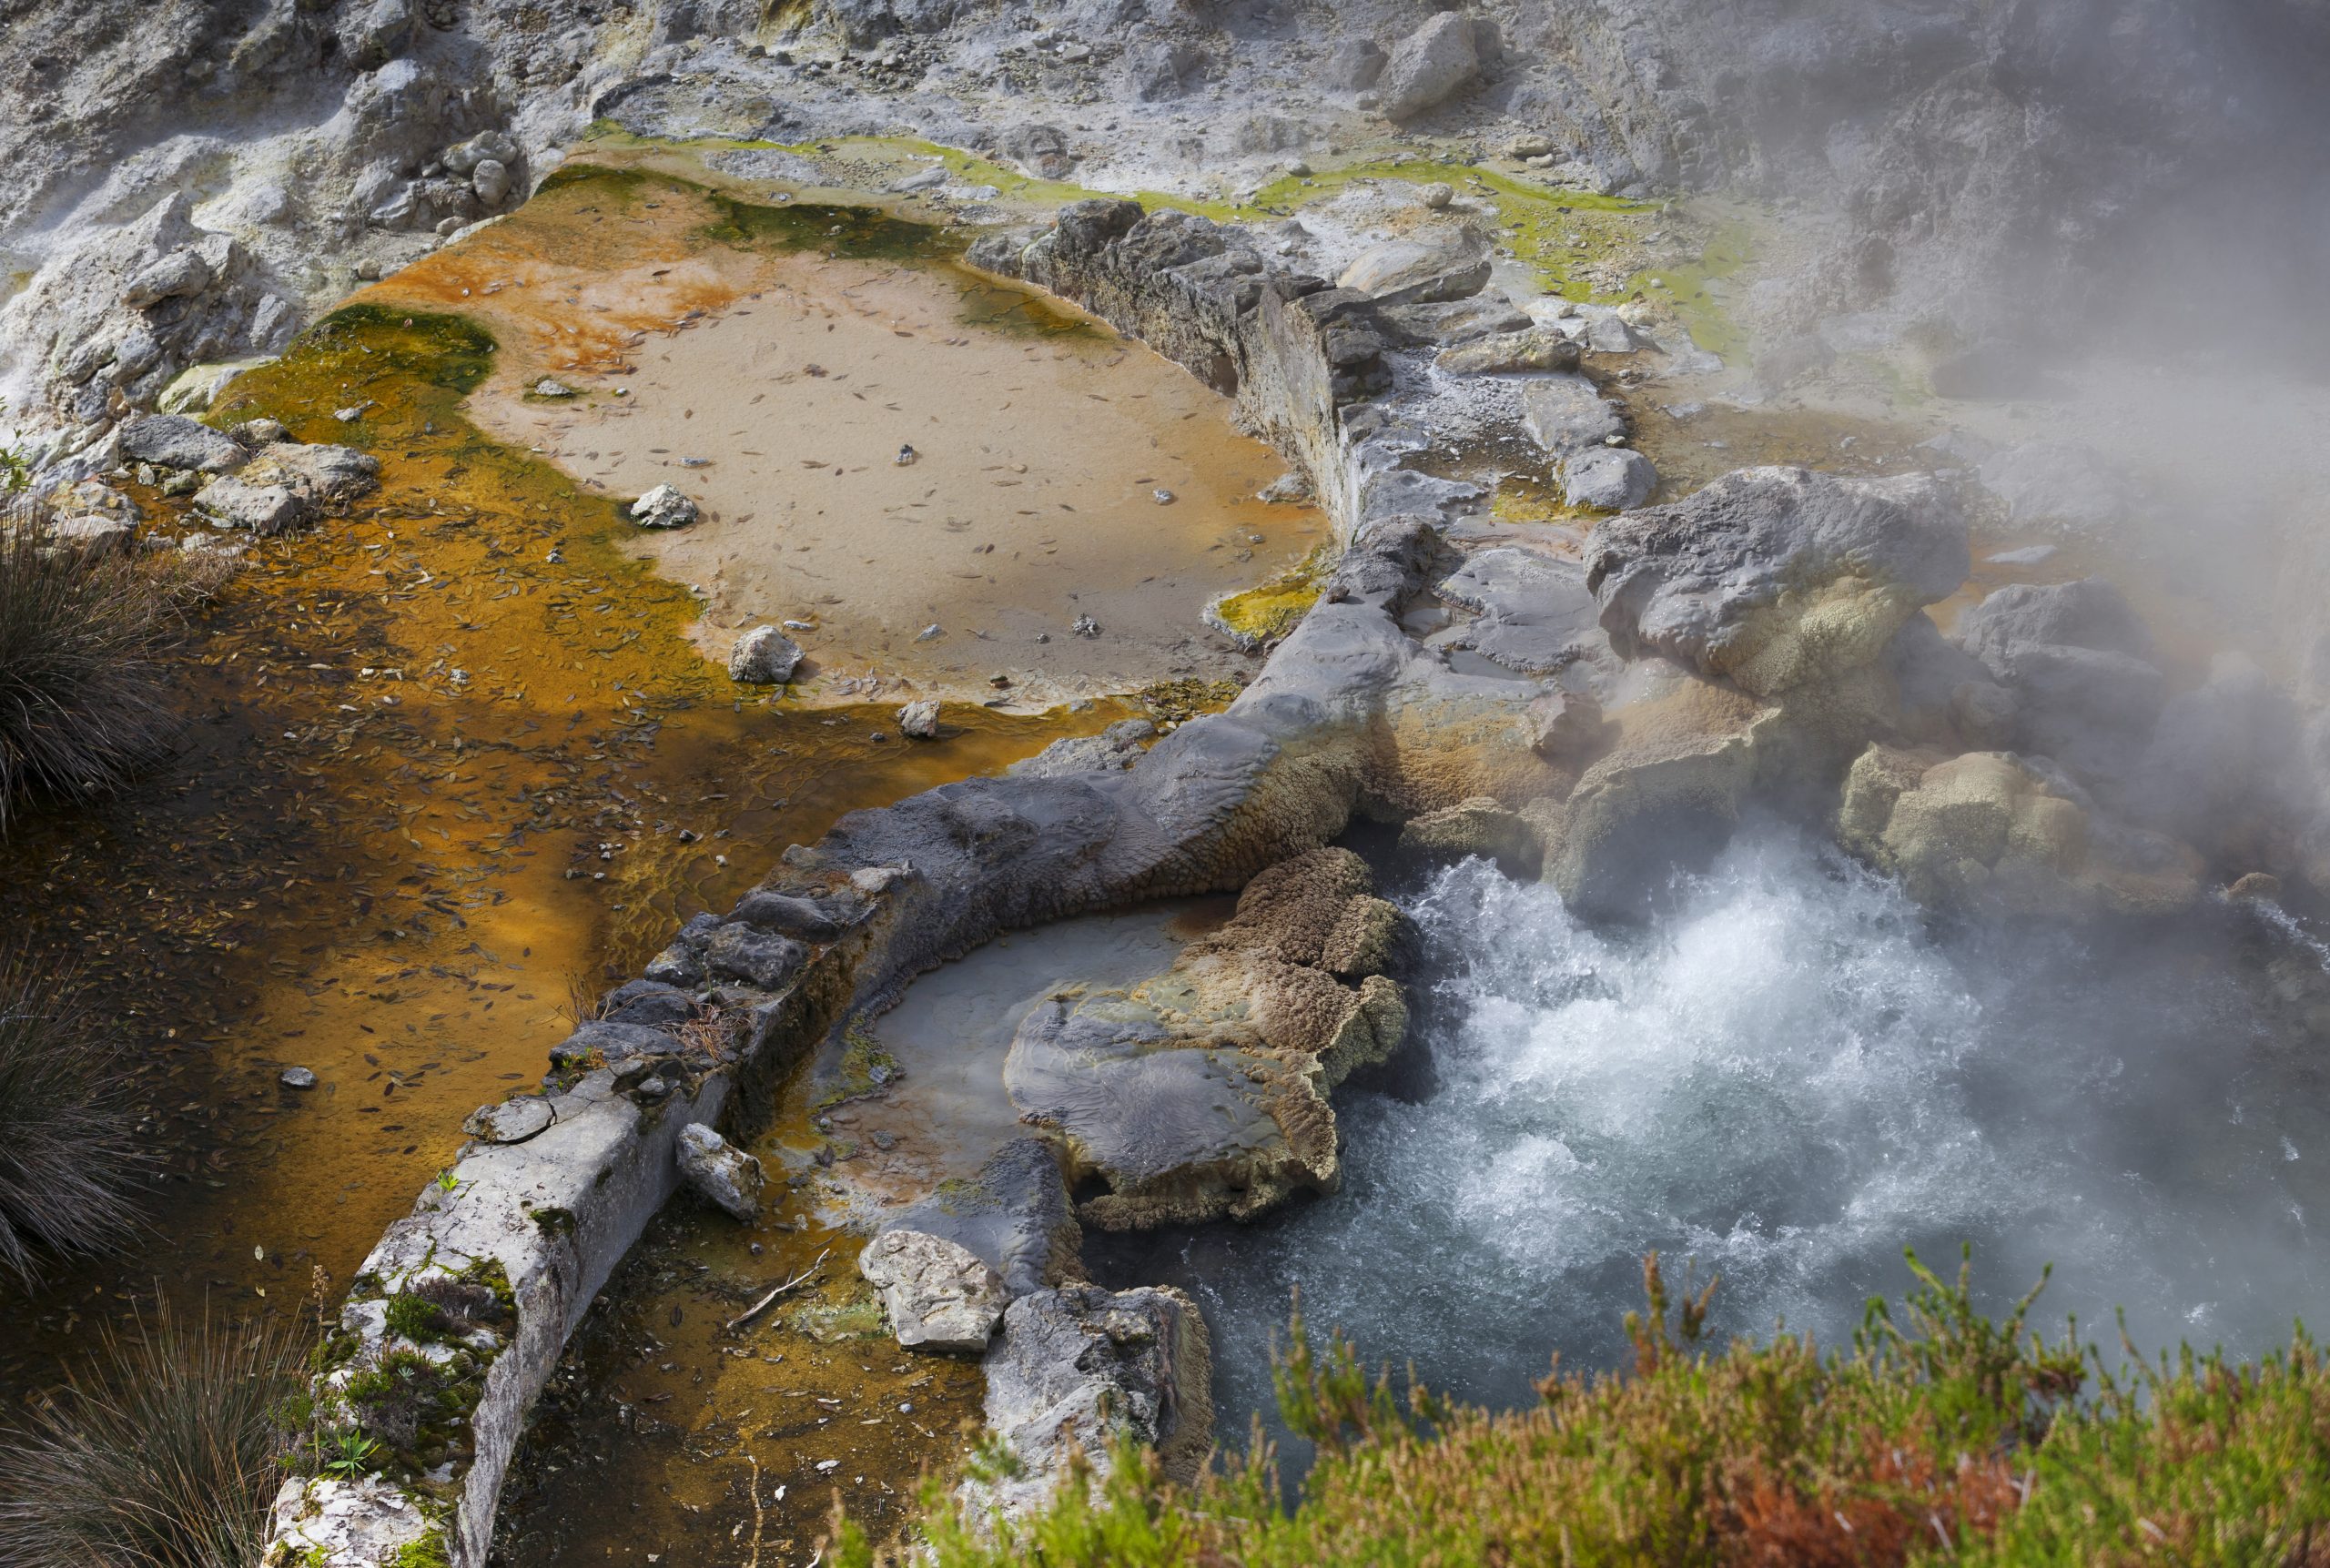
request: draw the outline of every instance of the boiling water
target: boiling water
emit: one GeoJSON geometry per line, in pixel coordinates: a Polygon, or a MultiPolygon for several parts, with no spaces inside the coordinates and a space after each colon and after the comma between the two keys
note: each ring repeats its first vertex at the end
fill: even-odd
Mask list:
{"type": "Polygon", "coordinates": [[[1572,917],[1550,889],[1515,885],[1477,860],[1449,868],[1407,902],[1422,937],[1411,1047],[1395,1077],[1342,1094],[1343,1189],[1262,1227],[1186,1233],[1116,1262],[1199,1291],[1213,1327],[1225,1439],[1270,1404],[1267,1357],[1298,1282],[1310,1320],[1346,1328],[1370,1360],[1413,1362],[1433,1386],[1491,1402],[1520,1401],[1556,1349],[1569,1366],[1613,1364],[1646,1249],[1722,1276],[1711,1324],[1719,1334],[1810,1330],[1830,1343],[1851,1333],[1868,1296],[1907,1287],[1904,1246],[1950,1271],[1971,1241],[1979,1296],[1994,1310],[2056,1266],[2036,1320],[2058,1332],[2068,1310],[2111,1340],[2115,1306],[2141,1345],[2192,1341],[2257,1352],[2330,1299],[2330,1270],[2312,1254],[2330,1153],[2330,1117],[2306,1041],[2259,1000],[2256,928],[2221,905],[2167,934],[1939,931],[1895,889],[1829,853],[1775,833],[1742,841],[1650,930],[1596,929],[1572,917]]]}

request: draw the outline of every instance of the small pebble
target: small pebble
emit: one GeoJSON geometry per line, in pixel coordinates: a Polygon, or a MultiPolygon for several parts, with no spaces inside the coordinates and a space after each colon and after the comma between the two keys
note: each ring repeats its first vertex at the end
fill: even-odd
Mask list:
{"type": "Polygon", "coordinates": [[[1171,504],[1175,499],[1174,493],[1168,490],[1160,488],[1152,491],[1153,499],[1158,504],[1164,505],[1171,504]]]}
{"type": "Polygon", "coordinates": [[[310,1089],[318,1086],[319,1079],[317,1074],[311,1069],[303,1066],[295,1066],[284,1069],[279,1077],[279,1081],[283,1086],[296,1089],[310,1089]]]}

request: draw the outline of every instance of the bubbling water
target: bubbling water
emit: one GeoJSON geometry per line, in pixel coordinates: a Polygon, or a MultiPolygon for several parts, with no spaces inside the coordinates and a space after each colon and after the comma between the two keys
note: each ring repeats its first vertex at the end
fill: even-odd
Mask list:
{"type": "Polygon", "coordinates": [[[1346,1173],[1342,1191],[1257,1229],[1201,1230],[1165,1241],[1140,1266],[1199,1291],[1213,1325],[1225,1438],[1269,1406],[1268,1352],[1297,1283],[1311,1321],[1344,1327],[1370,1360],[1410,1361],[1433,1387],[1495,1403],[1521,1401],[1555,1349],[1568,1366],[1614,1364],[1646,1249],[1722,1277],[1710,1325],[1718,1334],[1805,1330],[1835,1343],[1859,1324],[1865,1299],[1907,1287],[1904,1246],[1949,1271],[1970,1241],[1980,1298],[1994,1310],[2056,1266],[2036,1320],[2060,1330],[2065,1310],[2107,1333],[2116,1307],[2141,1344],[2214,1343],[2254,1354],[2330,1297],[2330,1270],[2314,1256],[2309,1229],[2330,1160],[2330,1115],[2303,1039],[2268,1007],[2254,969],[2255,928],[2220,905],[2168,932],[1940,929],[1891,886],[1826,849],[1773,831],[1746,835],[1652,927],[1616,931],[1579,922],[1548,888],[1514,884],[1477,860],[1446,869],[1407,904],[1422,939],[1411,1047],[1401,1074],[1342,1096],[1346,1173]]]}

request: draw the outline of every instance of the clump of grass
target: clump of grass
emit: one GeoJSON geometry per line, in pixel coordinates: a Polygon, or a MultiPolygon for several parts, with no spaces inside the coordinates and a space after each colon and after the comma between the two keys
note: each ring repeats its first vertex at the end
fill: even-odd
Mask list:
{"type": "Polygon", "coordinates": [[[306,1350],[296,1332],[281,1325],[179,1320],[165,1307],[125,1334],[108,1330],[93,1365],[0,1440],[0,1568],[48,1568],[85,1564],[111,1568],[248,1568],[259,1561],[268,1505],[280,1482],[286,1414],[306,1383],[306,1350]]]}
{"type": "MultiPolygon", "coordinates": [[[[1649,1310],[1629,1318],[1636,1364],[1625,1375],[1550,1374],[1535,1408],[1498,1413],[1446,1402],[1366,1371],[1339,1335],[1321,1347],[1297,1320],[1276,1381],[1282,1412],[1319,1453],[1298,1502],[1286,1505],[1266,1446],[1185,1489],[1165,1482],[1145,1451],[1121,1447],[1106,1479],[1073,1475],[1046,1510],[1017,1523],[965,1517],[935,1480],[925,1491],[927,1540],[902,1550],[940,1568],[1141,1563],[1152,1568],[1295,1568],[1299,1564],[1805,1565],[2177,1563],[2319,1568],[2330,1560],[2330,1367],[2301,1330],[2288,1351],[2246,1366],[2189,1352],[2115,1372],[2072,1331],[2054,1343],[2024,1330],[2035,1290],[1998,1323],[1973,1310],[1966,1272],[1948,1285],[1910,1259],[1917,1280],[1901,1318],[1877,1300],[1850,1348],[1824,1351],[1798,1337],[1713,1349],[1698,1341],[1707,1297],[1671,1304],[1654,1257],[1646,1270],[1649,1310]]],[[[836,1564],[867,1568],[878,1559],[861,1530],[837,1519],[836,1564]]]]}
{"type": "Polygon", "coordinates": [[[178,554],[152,558],[54,548],[45,541],[46,511],[40,504],[18,501],[0,514],[0,830],[16,804],[32,794],[75,800],[113,793],[163,749],[176,724],[162,655],[179,635],[187,605],[214,594],[237,568],[231,561],[178,554]]]}
{"type": "Polygon", "coordinates": [[[131,1194],[134,1176],[144,1157],[130,1130],[130,1084],[122,1047],[80,1005],[71,980],[35,969],[26,961],[0,958],[0,1271],[30,1287],[50,1257],[97,1254],[115,1249],[135,1232],[137,1211],[131,1194]]]}

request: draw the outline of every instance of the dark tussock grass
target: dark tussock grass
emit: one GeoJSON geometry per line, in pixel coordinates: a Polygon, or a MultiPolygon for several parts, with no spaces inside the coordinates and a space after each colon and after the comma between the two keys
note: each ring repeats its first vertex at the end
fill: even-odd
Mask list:
{"type": "Polygon", "coordinates": [[[1295,1320],[1292,1351],[1277,1370],[1278,1398],[1292,1430],[1318,1445],[1318,1461],[1290,1509],[1264,1448],[1184,1489],[1161,1482],[1143,1452],[1119,1449],[1112,1474],[1098,1484],[1070,1482],[1041,1515],[999,1528],[963,1515],[943,1484],[926,1485],[923,1541],[878,1554],[848,1520],[837,1520],[836,1568],[912,1561],[942,1568],[1317,1568],[1321,1565],[1831,1568],[1914,1563],[2330,1568],[2330,1367],[2301,1329],[2288,1351],[2246,1366],[2189,1352],[2116,1371],[2071,1333],[2053,1344],[2024,1331],[2029,1297],[2001,1324],[1973,1310],[1965,1274],[1948,1285],[1910,1259],[1919,1282],[1896,1316],[1877,1300],[1850,1348],[1822,1351],[1802,1338],[1711,1348],[1698,1342],[1707,1296],[1670,1305],[1654,1258],[1646,1270],[1650,1310],[1628,1317],[1636,1365],[1626,1375],[1549,1374],[1535,1408],[1497,1413],[1444,1402],[1414,1386],[1397,1398],[1386,1375],[1371,1379],[1340,1336],[1320,1348],[1295,1320]]]}
{"type": "Polygon", "coordinates": [[[76,801],[113,794],[165,749],[177,723],[165,656],[184,632],[187,607],[214,596],[238,563],[218,554],[97,552],[52,549],[43,541],[46,513],[39,502],[17,501],[0,511],[0,832],[28,796],[76,801]]]}
{"type": "Polygon", "coordinates": [[[108,1329],[93,1363],[0,1439],[0,1568],[255,1568],[261,1559],[267,1509],[282,1478],[288,1414],[304,1391],[309,1364],[299,1335],[284,1326],[177,1319],[166,1307],[126,1333],[108,1329]]]}
{"type": "Polygon", "coordinates": [[[131,1082],[122,1045],[82,1004],[70,979],[35,969],[25,961],[0,959],[0,1272],[30,1288],[51,1258],[93,1255],[119,1249],[138,1225],[133,1182],[145,1158],[131,1130],[131,1082]]]}

